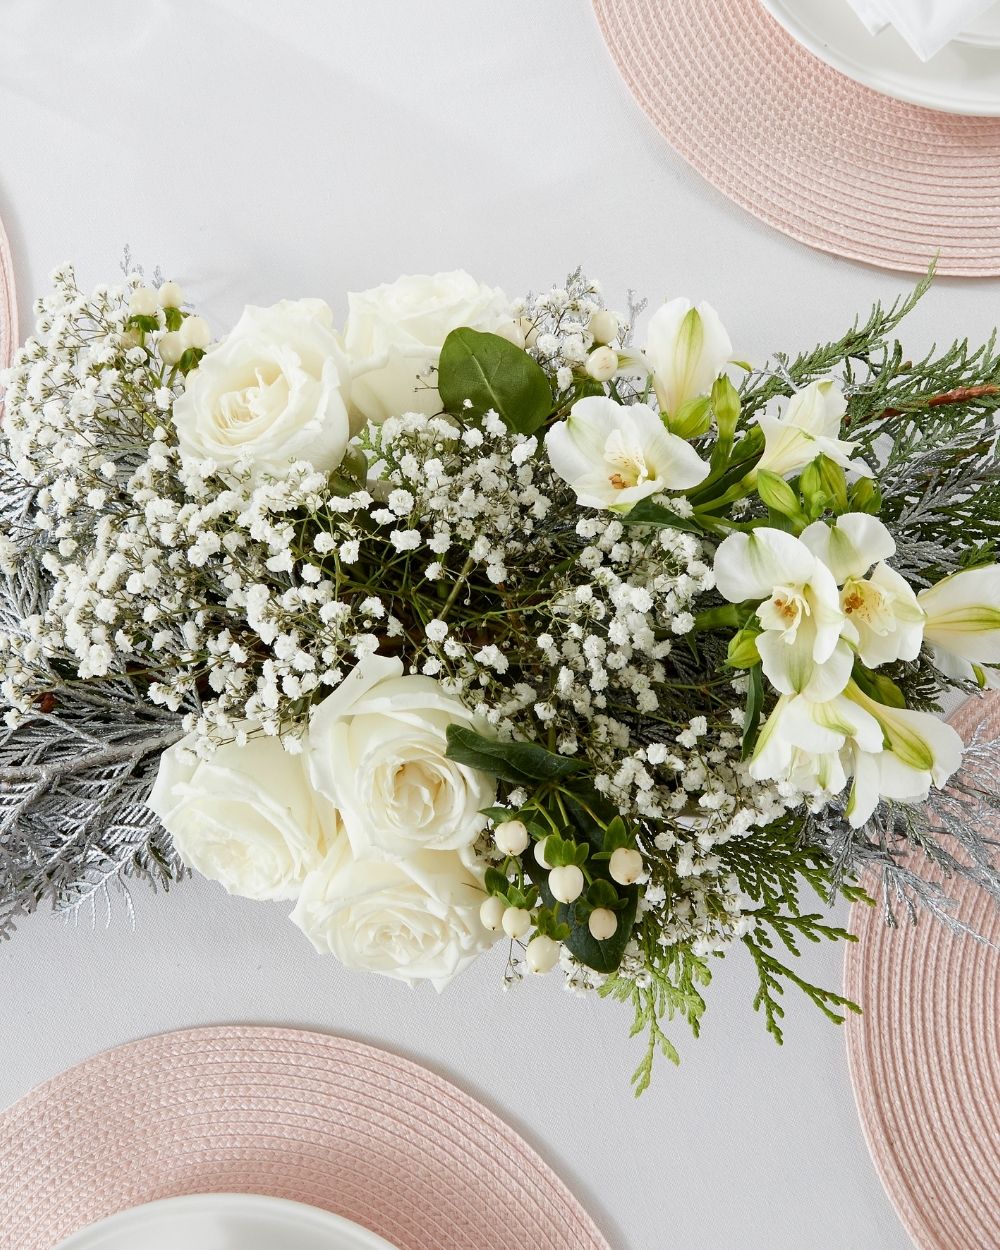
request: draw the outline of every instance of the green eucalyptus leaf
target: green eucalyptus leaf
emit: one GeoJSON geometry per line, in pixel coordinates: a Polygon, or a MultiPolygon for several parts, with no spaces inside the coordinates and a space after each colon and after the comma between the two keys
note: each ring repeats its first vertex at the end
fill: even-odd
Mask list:
{"type": "Polygon", "coordinates": [[[556,754],[534,743],[522,742],[503,742],[485,737],[466,727],[454,724],[447,728],[447,758],[515,784],[551,781],[569,777],[581,771],[586,766],[582,760],[556,754]]]}
{"type": "Polygon", "coordinates": [[[615,518],[625,525],[636,525],[640,524],[671,528],[692,533],[701,533],[702,529],[694,518],[685,518],[672,511],[666,506],[655,502],[651,499],[642,499],[629,512],[618,514],[615,518]]]}
{"type": "Polygon", "coordinates": [[[438,368],[438,388],[444,409],[463,419],[478,421],[489,411],[495,411],[512,431],[530,435],[542,426],[552,410],[552,394],[547,376],[535,360],[522,349],[500,336],[463,327],[452,331],[446,338],[441,350],[438,368]]]}

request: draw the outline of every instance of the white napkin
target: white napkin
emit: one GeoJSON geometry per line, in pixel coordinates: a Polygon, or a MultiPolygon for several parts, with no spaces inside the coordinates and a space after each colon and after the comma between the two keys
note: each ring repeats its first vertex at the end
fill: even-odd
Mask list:
{"type": "Polygon", "coordinates": [[[876,34],[887,26],[892,25],[923,61],[928,60],[977,19],[993,7],[997,0],[847,0],[871,33],[876,34]]]}

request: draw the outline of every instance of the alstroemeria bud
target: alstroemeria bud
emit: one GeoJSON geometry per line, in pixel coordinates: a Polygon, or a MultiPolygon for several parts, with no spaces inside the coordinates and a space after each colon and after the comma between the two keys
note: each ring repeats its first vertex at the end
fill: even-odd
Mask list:
{"type": "Polygon", "coordinates": [[[715,310],[706,302],[694,307],[688,300],[681,298],[668,302],[654,314],[647,329],[645,356],[652,370],[654,387],[662,410],[669,415],[676,414],[686,401],[710,394],[714,382],[723,372],[732,353],[732,344],[715,310]]]}

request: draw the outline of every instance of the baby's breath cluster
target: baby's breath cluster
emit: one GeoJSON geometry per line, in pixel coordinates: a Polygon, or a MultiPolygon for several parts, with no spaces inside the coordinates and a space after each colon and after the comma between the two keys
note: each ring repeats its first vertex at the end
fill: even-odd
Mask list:
{"type": "MultiPolygon", "coordinates": [[[[635,315],[614,314],[585,275],[519,301],[460,272],[409,278],[353,296],[342,333],[319,299],[250,308],[218,343],[172,281],[147,285],[139,274],[86,296],[63,268],[5,382],[6,419],[0,444],[0,837],[15,842],[8,894],[23,908],[67,889],[60,851],[37,845],[39,802],[60,829],[81,824],[60,795],[94,795],[94,830],[167,876],[177,859],[251,898],[296,900],[292,918],[314,944],[351,966],[441,987],[501,936],[509,941],[508,981],[562,967],[566,987],[629,1001],[650,1045],[636,1078],[641,1089],[657,1049],[675,1057],[659,1020],[678,1012],[697,1029],[711,957],[742,939],[761,977],[756,1004],[779,1039],[781,979],[789,977],[835,1020],[852,1004],[791,974],[774,951],[843,933],[799,907],[800,887],[858,894],[848,875],[868,856],[895,873],[897,849],[934,837],[919,805],[956,772],[963,744],[933,713],[942,690],[993,685],[1000,660],[995,434],[982,431],[1000,383],[972,384],[972,366],[1000,375],[992,356],[948,357],[940,372],[953,389],[927,398],[920,377],[884,339],[893,309],[829,348],[733,383],[733,347],[714,309],[677,299],[657,310],[634,349],[635,315]],[[924,463],[930,412],[961,411],[938,441],[948,451],[924,463]]],[[[980,880],[1000,897],[991,853],[966,839],[980,880]]],[[[111,851],[80,858],[101,873],[111,851]]]]}

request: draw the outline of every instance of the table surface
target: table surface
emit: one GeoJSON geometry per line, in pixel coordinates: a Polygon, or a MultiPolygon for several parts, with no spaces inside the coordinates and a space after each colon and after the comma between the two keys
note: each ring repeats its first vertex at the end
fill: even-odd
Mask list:
{"type": "MultiPolygon", "coordinates": [[[[0,8],[0,200],[25,311],[55,265],[71,258],[85,284],[115,277],[125,243],[137,258],[179,280],[216,328],[231,324],[243,303],[321,294],[343,315],[345,294],[405,273],[463,267],[513,293],[552,283],[580,264],[601,279],[613,306],[631,286],[655,300],[682,293],[718,307],[739,353],[753,360],[839,333],[859,310],[906,287],[911,280],[816,253],[769,230],[703,183],[661,140],[627,96],[583,0],[498,4],[485,0],[394,3],[218,0],[100,0],[74,7],[47,0],[7,0],[0,8]]],[[[502,993],[499,951],[441,994],[354,975],[313,953],[277,905],[247,904],[200,880],[161,896],[136,889],[134,931],[121,906],[69,925],[48,913],[32,917],[0,952],[0,1106],[76,1061],[128,1039],[183,1026],[237,1022],[313,1027],[384,1045],[449,1076],[524,1132],[587,1205],[617,1250],[900,1250],[910,1245],[877,1181],[858,1125],[841,1033],[804,1001],[789,999],[786,1044],[776,1048],[751,1010],[752,972],[739,950],[720,966],[701,1040],[673,1031],[683,1056],[679,1070],[663,1063],[648,1094],[634,1103],[627,1078],[639,1056],[622,1007],[566,995],[554,976],[502,993]]],[[[985,337],[998,315],[997,282],[938,282],[911,320],[912,351],[960,333],[985,337]]],[[[843,953],[835,946],[806,953],[807,975],[837,985],[843,953]]]]}

